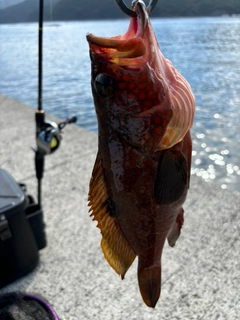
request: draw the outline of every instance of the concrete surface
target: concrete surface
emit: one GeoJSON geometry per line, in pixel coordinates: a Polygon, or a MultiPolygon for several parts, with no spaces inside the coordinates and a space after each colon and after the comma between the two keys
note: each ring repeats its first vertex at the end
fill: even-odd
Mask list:
{"type": "MultiPolygon", "coordinates": [[[[43,200],[48,246],[40,252],[40,262],[38,267],[29,275],[2,289],[0,293],[18,290],[41,294],[52,304],[61,320],[99,319],[97,320],[124,319],[138,320],[153,319],[169,320],[176,319],[186,320],[195,319],[220,319],[235,320],[240,319],[240,195],[223,190],[192,176],[191,187],[185,206],[185,223],[180,237],[175,248],[171,248],[165,245],[163,256],[162,290],[161,297],[155,309],[151,309],[145,306],[141,299],[137,282],[137,265],[136,260],[123,281],[110,267],[104,259],[99,245],[101,236],[99,230],[89,216],[87,205],[88,186],[97,148],[97,136],[74,125],[70,125],[66,127],[61,147],[56,153],[46,157],[45,176],[43,182],[43,200]]],[[[36,183],[34,167],[34,155],[30,148],[35,144],[35,130],[34,109],[0,94],[0,166],[10,172],[16,180],[27,183],[28,191],[36,197],[36,183]]],[[[56,119],[48,115],[47,119],[56,119]]]]}

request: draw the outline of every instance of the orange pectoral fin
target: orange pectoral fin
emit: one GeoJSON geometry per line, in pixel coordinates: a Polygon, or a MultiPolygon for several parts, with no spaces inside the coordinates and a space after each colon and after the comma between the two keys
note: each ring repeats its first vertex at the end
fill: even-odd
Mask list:
{"type": "Polygon", "coordinates": [[[106,186],[103,171],[99,154],[98,153],[93,170],[92,177],[90,182],[89,199],[89,203],[91,214],[94,220],[98,221],[97,227],[101,230],[102,238],[101,245],[103,253],[105,258],[114,270],[123,278],[129,267],[130,267],[136,256],[135,252],[132,249],[123,234],[116,220],[111,212],[111,209],[109,205],[109,197],[106,186]]]}

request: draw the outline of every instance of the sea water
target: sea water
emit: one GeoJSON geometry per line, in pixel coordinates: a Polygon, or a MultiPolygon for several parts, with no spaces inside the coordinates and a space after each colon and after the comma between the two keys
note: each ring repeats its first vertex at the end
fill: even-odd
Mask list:
{"type": "MultiPolygon", "coordinates": [[[[189,82],[196,98],[196,110],[194,124],[192,130],[193,145],[192,162],[192,173],[207,181],[213,181],[224,189],[240,191],[240,154],[239,150],[240,136],[240,18],[221,17],[217,18],[192,18],[152,19],[152,24],[163,54],[170,60],[189,82]]],[[[90,32],[100,36],[113,36],[125,33],[129,24],[128,19],[109,21],[85,21],[44,23],[43,36],[43,109],[47,112],[63,118],[74,115],[78,116],[78,125],[97,133],[97,125],[90,85],[91,80],[89,55],[86,34],[90,32]]],[[[0,93],[19,100],[35,108],[37,107],[38,82],[38,23],[29,23],[27,24],[16,24],[0,25],[0,93]]]]}

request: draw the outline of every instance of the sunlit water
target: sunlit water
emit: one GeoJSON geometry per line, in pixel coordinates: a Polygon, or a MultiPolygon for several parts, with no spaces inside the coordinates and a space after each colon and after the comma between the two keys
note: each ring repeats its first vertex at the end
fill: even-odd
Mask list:
{"type": "MultiPolygon", "coordinates": [[[[205,181],[214,181],[224,189],[240,191],[240,157],[239,152],[240,130],[240,18],[192,18],[190,19],[153,19],[152,23],[163,54],[168,58],[190,83],[196,98],[196,111],[194,125],[192,129],[193,145],[192,174],[202,177],[205,181]]],[[[97,125],[90,87],[90,65],[88,53],[88,47],[85,36],[89,32],[104,36],[111,36],[124,33],[128,26],[128,20],[73,22],[60,22],[56,24],[45,23],[44,32],[43,109],[62,118],[77,114],[79,125],[89,130],[97,132],[97,125]]],[[[36,23],[28,24],[0,25],[0,92],[35,107],[37,106],[38,43],[38,27],[36,23]]]]}

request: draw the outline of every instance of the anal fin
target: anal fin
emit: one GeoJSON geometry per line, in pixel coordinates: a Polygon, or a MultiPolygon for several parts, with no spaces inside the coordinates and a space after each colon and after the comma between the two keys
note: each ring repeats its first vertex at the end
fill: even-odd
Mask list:
{"type": "Polygon", "coordinates": [[[111,213],[111,209],[109,205],[109,197],[106,185],[100,157],[98,153],[94,166],[90,183],[89,198],[88,197],[91,215],[94,218],[92,219],[97,221],[97,227],[101,230],[102,238],[101,245],[103,253],[105,258],[114,270],[123,278],[129,267],[130,267],[136,256],[122,232],[114,216],[115,215],[111,213]]]}
{"type": "Polygon", "coordinates": [[[176,242],[180,235],[182,226],[184,222],[184,211],[182,207],[177,217],[175,222],[174,223],[170,232],[168,235],[167,239],[168,239],[169,246],[174,247],[176,242]]]}

